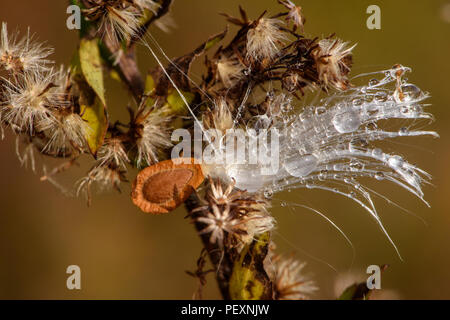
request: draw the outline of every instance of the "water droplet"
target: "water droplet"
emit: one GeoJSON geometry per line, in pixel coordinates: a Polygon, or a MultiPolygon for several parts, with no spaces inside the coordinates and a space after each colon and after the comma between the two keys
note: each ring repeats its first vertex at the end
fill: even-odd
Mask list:
{"type": "Polygon", "coordinates": [[[375,86],[380,83],[379,82],[377,79],[371,79],[369,82],[369,86],[375,86]]]}
{"type": "Polygon", "coordinates": [[[391,168],[395,169],[399,169],[403,166],[404,162],[403,158],[397,155],[395,155],[388,158],[388,164],[391,168]]]}
{"type": "Polygon", "coordinates": [[[336,114],[333,119],[332,122],[336,130],[340,133],[348,133],[353,132],[357,130],[361,124],[361,122],[360,113],[356,110],[350,110],[345,112],[336,114]]]}
{"type": "Polygon", "coordinates": [[[315,110],[315,114],[318,115],[324,114],[326,112],[326,108],[324,107],[317,107],[315,110]]]}
{"type": "Polygon", "coordinates": [[[421,94],[422,96],[422,91],[416,86],[412,84],[406,84],[401,86],[401,89],[404,95],[404,98],[406,102],[420,98],[421,94]]]}
{"type": "Polygon", "coordinates": [[[379,180],[380,181],[384,179],[384,173],[382,172],[377,172],[375,175],[375,179],[379,180]]]}
{"type": "Polygon", "coordinates": [[[408,128],[404,127],[402,127],[401,129],[400,127],[398,134],[401,136],[405,136],[409,134],[409,132],[408,128]]]}
{"type": "Polygon", "coordinates": [[[395,90],[394,95],[394,99],[398,102],[410,102],[419,99],[423,94],[420,88],[412,84],[404,84],[399,88],[395,90]]]}
{"type": "Polygon", "coordinates": [[[351,161],[350,164],[350,169],[353,171],[361,171],[364,167],[364,166],[361,162],[357,161],[351,161]]]}
{"type": "Polygon", "coordinates": [[[287,205],[287,203],[286,202],[282,202],[280,203],[282,207],[286,207],[287,205]]]}
{"type": "Polygon", "coordinates": [[[326,179],[328,172],[328,170],[321,170],[321,171],[318,177],[320,181],[324,181],[326,179]]]}
{"type": "Polygon", "coordinates": [[[264,191],[264,197],[268,199],[271,199],[273,196],[273,190],[269,188],[266,188],[264,191]]]}
{"type": "Polygon", "coordinates": [[[284,165],[286,171],[293,176],[298,177],[302,177],[306,176],[315,170],[318,164],[318,158],[313,155],[304,155],[302,156],[295,156],[288,159],[284,165]]]}
{"type": "Polygon", "coordinates": [[[382,91],[380,91],[375,94],[375,100],[378,102],[383,102],[387,101],[388,96],[386,92],[382,91]]]}
{"type": "Polygon", "coordinates": [[[372,155],[376,158],[382,157],[383,153],[383,152],[380,148],[376,148],[372,150],[372,155]]]}

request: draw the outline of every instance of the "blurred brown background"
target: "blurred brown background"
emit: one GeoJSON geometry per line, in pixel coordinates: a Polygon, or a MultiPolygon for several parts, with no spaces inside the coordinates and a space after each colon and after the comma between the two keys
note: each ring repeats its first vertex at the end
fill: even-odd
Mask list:
{"type": "MultiPolygon", "coordinates": [[[[382,288],[395,290],[393,297],[412,299],[450,299],[450,196],[450,136],[449,79],[450,71],[450,0],[410,1],[367,1],[355,0],[337,1],[295,0],[303,7],[307,20],[305,31],[309,36],[326,36],[333,32],[343,39],[359,43],[354,52],[355,65],[352,74],[381,70],[398,63],[412,67],[411,81],[433,96],[428,100],[437,121],[427,127],[438,131],[442,138],[406,139],[384,144],[386,151],[402,153],[407,159],[433,174],[435,187],[425,187],[426,197],[433,206],[429,209],[407,192],[386,183],[378,185],[379,190],[426,222],[378,199],[376,203],[384,223],[403,255],[404,261],[400,261],[382,233],[367,213],[350,201],[325,193],[305,190],[277,195],[273,211],[278,221],[276,240],[280,252],[296,252],[297,257],[308,262],[307,270],[313,274],[322,290],[315,297],[333,298],[335,280],[349,271],[363,276],[368,265],[389,263],[390,267],[383,277],[382,288]],[[321,218],[305,209],[281,206],[282,201],[290,201],[310,206],[328,215],[343,229],[353,242],[356,254],[335,230],[321,218]],[[371,31],[366,28],[366,7],[374,3],[381,7],[382,29],[371,31]]],[[[189,299],[196,288],[196,281],[185,274],[185,270],[193,270],[202,245],[192,227],[185,219],[183,209],[165,216],[152,216],[141,213],[131,204],[128,186],[120,194],[95,195],[92,207],[87,208],[83,199],[65,197],[51,185],[39,181],[39,175],[20,167],[14,151],[14,138],[9,134],[0,144],[0,299],[189,299]],[[82,291],[66,290],[66,267],[71,264],[80,265],[82,272],[82,291]]],[[[217,13],[223,11],[237,16],[239,4],[243,4],[250,17],[256,17],[265,9],[277,14],[279,7],[274,0],[176,0],[172,12],[178,27],[169,35],[153,29],[155,36],[170,58],[188,52],[209,36],[223,30],[226,23],[217,13]]],[[[9,29],[26,30],[27,26],[56,49],[54,60],[67,65],[77,44],[77,32],[66,29],[66,0],[16,0],[0,2],[0,20],[8,22],[9,29]]],[[[114,118],[125,116],[123,109],[129,100],[119,84],[109,83],[109,109],[114,118]]],[[[205,298],[219,298],[215,281],[211,274],[205,292],[205,298]]],[[[155,63],[148,52],[142,47],[139,54],[144,70],[155,63]]],[[[86,168],[82,167],[63,179],[73,181],[82,176],[86,168]]],[[[44,160],[48,167],[55,163],[44,160]]],[[[38,169],[44,162],[38,160],[38,169]]]]}

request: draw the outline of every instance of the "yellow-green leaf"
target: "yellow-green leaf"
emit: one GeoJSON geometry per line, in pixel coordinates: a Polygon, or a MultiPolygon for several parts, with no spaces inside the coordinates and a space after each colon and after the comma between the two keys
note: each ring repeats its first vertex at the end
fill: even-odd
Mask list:
{"type": "Polygon", "coordinates": [[[213,36],[209,39],[208,40],[204,45],[204,49],[205,51],[210,49],[211,48],[216,44],[220,42],[225,37],[228,30],[228,27],[225,31],[219,34],[213,36]]]}
{"type": "MultiPolygon", "coordinates": [[[[167,100],[168,105],[170,106],[171,111],[175,114],[177,114],[182,115],[187,113],[187,110],[186,105],[182,97],[178,92],[178,91],[172,88],[170,88],[168,93],[167,100]]],[[[181,91],[181,92],[188,104],[190,104],[194,101],[195,97],[195,94],[189,92],[185,92],[181,91]]]]}
{"type": "Polygon", "coordinates": [[[102,102],[97,97],[92,105],[89,106],[85,105],[81,105],[81,112],[83,120],[85,120],[87,125],[86,134],[86,138],[90,150],[93,155],[96,155],[98,150],[102,145],[107,131],[108,125],[108,121],[106,111],[104,107],[102,102]]]}
{"type": "Polygon", "coordinates": [[[86,80],[89,85],[95,92],[100,99],[104,106],[106,105],[105,92],[101,57],[97,39],[82,39],[80,43],[79,53],[81,70],[86,80]]]}
{"type": "Polygon", "coordinates": [[[269,278],[264,269],[264,260],[267,255],[270,238],[270,233],[265,233],[258,237],[250,244],[243,249],[238,260],[235,262],[229,284],[230,296],[232,300],[252,300],[271,299],[272,295],[271,283],[269,278]]]}

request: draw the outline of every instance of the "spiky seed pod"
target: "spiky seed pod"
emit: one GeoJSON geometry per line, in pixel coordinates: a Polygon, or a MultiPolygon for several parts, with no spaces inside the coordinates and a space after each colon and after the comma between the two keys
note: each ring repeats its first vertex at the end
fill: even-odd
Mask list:
{"type": "Polygon", "coordinates": [[[297,260],[291,257],[286,258],[281,256],[275,256],[272,260],[275,269],[274,276],[274,300],[304,300],[310,298],[310,295],[317,291],[318,289],[314,282],[307,276],[303,274],[303,270],[307,263],[301,263],[297,260]]]}
{"type": "Polygon", "coordinates": [[[46,58],[53,53],[53,49],[47,47],[43,44],[37,42],[31,34],[29,28],[25,37],[19,40],[18,37],[18,33],[8,36],[7,25],[4,21],[2,24],[0,51],[0,67],[2,67],[8,71],[17,74],[26,72],[29,73],[38,72],[42,70],[48,70],[51,61],[46,58]]]}

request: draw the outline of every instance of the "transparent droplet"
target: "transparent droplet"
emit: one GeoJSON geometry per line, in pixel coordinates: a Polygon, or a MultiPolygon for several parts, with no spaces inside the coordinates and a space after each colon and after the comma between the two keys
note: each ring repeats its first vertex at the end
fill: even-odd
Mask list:
{"type": "Polygon", "coordinates": [[[326,179],[328,172],[328,170],[321,170],[320,174],[319,175],[319,179],[320,181],[324,181],[326,179]]]}
{"type": "Polygon", "coordinates": [[[396,169],[402,168],[404,161],[402,157],[397,155],[395,155],[388,158],[388,164],[391,168],[396,169]]]}
{"type": "Polygon", "coordinates": [[[377,172],[375,175],[375,179],[379,180],[380,181],[384,179],[384,173],[382,172],[377,172]]]}
{"type": "Polygon", "coordinates": [[[383,91],[380,91],[375,94],[375,100],[378,102],[383,102],[387,101],[387,97],[388,97],[387,93],[383,91]]]}
{"type": "Polygon", "coordinates": [[[264,191],[264,197],[268,199],[271,199],[273,196],[273,190],[269,188],[266,188],[264,191]]]}
{"type": "Polygon", "coordinates": [[[364,167],[364,165],[359,161],[351,161],[350,164],[350,169],[353,171],[361,171],[364,167]]]}
{"type": "Polygon", "coordinates": [[[361,122],[360,113],[356,110],[350,110],[345,112],[336,114],[333,119],[332,122],[336,130],[340,133],[348,133],[353,132],[357,130],[361,124],[361,122]]]}
{"type": "Polygon", "coordinates": [[[372,155],[376,158],[381,157],[383,155],[383,151],[379,148],[376,148],[372,150],[372,155]]]}
{"type": "Polygon", "coordinates": [[[409,134],[409,132],[408,128],[404,127],[400,128],[398,133],[399,133],[400,136],[405,136],[409,134]]]}
{"type": "Polygon", "coordinates": [[[404,100],[407,102],[420,98],[422,94],[422,91],[416,86],[412,84],[406,84],[401,86],[401,90],[402,90],[404,96],[404,100]]]}
{"type": "Polygon", "coordinates": [[[395,101],[400,102],[410,102],[419,99],[422,95],[423,94],[420,88],[412,84],[405,84],[400,86],[400,88],[396,89],[394,93],[394,97],[395,101]]]}
{"type": "Polygon", "coordinates": [[[377,86],[375,85],[379,84],[379,80],[375,79],[371,79],[369,82],[369,86],[377,86]]]}
{"type": "Polygon", "coordinates": [[[361,106],[363,104],[363,100],[358,98],[357,98],[352,101],[352,102],[354,106],[361,106]]]}
{"type": "Polygon", "coordinates": [[[317,115],[321,115],[325,113],[326,112],[326,108],[324,107],[317,107],[315,110],[315,114],[317,115]]]}
{"type": "Polygon", "coordinates": [[[318,162],[318,158],[311,154],[310,155],[296,156],[289,158],[284,165],[285,170],[291,175],[297,177],[302,177],[306,176],[312,172],[317,168],[318,162]]]}

